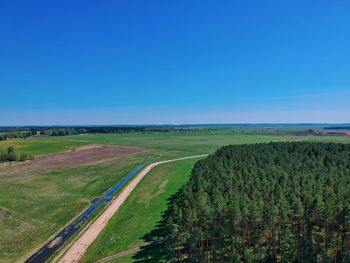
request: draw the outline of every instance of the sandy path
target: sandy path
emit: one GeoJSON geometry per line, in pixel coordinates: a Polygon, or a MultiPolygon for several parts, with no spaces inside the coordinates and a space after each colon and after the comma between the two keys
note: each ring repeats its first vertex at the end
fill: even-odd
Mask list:
{"type": "Polygon", "coordinates": [[[150,242],[146,242],[139,245],[131,248],[127,250],[114,254],[98,260],[93,263],[104,263],[109,262],[117,258],[121,257],[140,251],[142,248],[156,245],[157,244],[163,243],[162,239],[158,241],[150,242]]]}
{"type": "Polygon", "coordinates": [[[63,256],[58,262],[61,263],[68,263],[79,262],[79,261],[85,253],[87,249],[94,241],[100,233],[106,226],[108,222],[117,211],[126,199],[137,185],[148,172],[155,167],[161,164],[182,160],[197,158],[207,156],[205,155],[197,155],[193,156],[163,161],[153,163],[145,167],[124,189],[112,202],[108,207],[87,229],[68,249],[63,256]]]}

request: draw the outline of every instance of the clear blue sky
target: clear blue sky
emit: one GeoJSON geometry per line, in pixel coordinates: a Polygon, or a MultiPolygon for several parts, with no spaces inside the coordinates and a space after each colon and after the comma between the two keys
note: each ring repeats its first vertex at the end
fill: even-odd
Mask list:
{"type": "Polygon", "coordinates": [[[125,1],[27,1],[5,0],[0,2],[0,125],[57,124],[124,124],[199,123],[306,122],[350,122],[350,1],[298,1],[294,0],[258,1],[233,0],[229,1],[159,0],[125,1]]]}

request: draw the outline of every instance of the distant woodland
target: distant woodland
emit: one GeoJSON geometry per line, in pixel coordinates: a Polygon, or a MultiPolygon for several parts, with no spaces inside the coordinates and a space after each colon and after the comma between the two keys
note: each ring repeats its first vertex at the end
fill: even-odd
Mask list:
{"type": "Polygon", "coordinates": [[[132,126],[128,127],[100,126],[82,127],[26,127],[22,128],[10,127],[4,127],[0,129],[0,141],[3,140],[18,138],[26,138],[32,136],[63,136],[85,134],[93,134],[100,133],[105,134],[118,133],[145,132],[166,132],[171,130],[168,128],[146,127],[132,126]]]}
{"type": "Polygon", "coordinates": [[[292,143],[275,143],[224,147],[209,157],[196,163],[189,181],[180,191],[169,209],[166,221],[166,259],[170,262],[350,262],[350,145],[330,143],[326,144],[320,143],[296,142],[292,143]]]}
{"type": "Polygon", "coordinates": [[[280,135],[313,136],[345,136],[343,130],[348,130],[350,126],[337,125],[339,126],[326,126],[319,124],[303,124],[296,125],[290,124],[207,124],[185,125],[149,125],[143,126],[139,125],[129,126],[29,126],[17,127],[13,126],[5,127],[0,127],[0,141],[3,140],[18,138],[25,138],[33,136],[64,136],[84,134],[116,134],[140,132],[142,133],[149,132],[165,132],[178,131],[182,132],[191,131],[211,131],[220,129],[224,129],[242,133],[280,135]],[[337,132],[333,130],[339,130],[337,132]]]}

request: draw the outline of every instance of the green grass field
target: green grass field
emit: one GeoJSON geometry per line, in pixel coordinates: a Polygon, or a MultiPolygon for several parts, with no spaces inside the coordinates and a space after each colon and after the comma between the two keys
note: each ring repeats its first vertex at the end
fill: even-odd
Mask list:
{"type": "Polygon", "coordinates": [[[198,159],[194,160],[179,161],[158,166],[148,174],[131,194],[115,216],[111,220],[106,228],[90,248],[84,258],[83,262],[93,262],[98,259],[127,249],[145,242],[142,237],[152,229],[156,227],[157,223],[161,218],[161,214],[167,208],[167,199],[177,191],[187,180],[194,164],[198,159]]]}
{"type": "Polygon", "coordinates": [[[350,143],[350,137],[320,136],[293,136],[280,134],[280,135],[261,134],[245,132],[237,132],[236,130],[226,129],[220,130],[210,130],[188,131],[161,132],[118,134],[103,135],[101,134],[94,135],[74,136],[63,137],[62,140],[78,143],[89,143],[112,144],[116,144],[149,148],[166,151],[176,151],[180,155],[184,153],[189,154],[193,153],[197,154],[210,152],[215,150],[221,146],[232,144],[238,144],[259,143],[273,141],[305,141],[303,140],[312,141],[331,142],[350,143]]]}
{"type": "Polygon", "coordinates": [[[201,131],[168,132],[138,133],[123,134],[99,135],[72,136],[63,139],[73,142],[109,144],[116,144],[141,147],[155,149],[159,152],[171,152],[177,156],[181,156],[194,154],[207,153],[216,150],[218,147],[230,144],[257,143],[272,141],[284,141],[289,139],[280,136],[245,134],[241,134],[231,130],[219,130],[215,131],[207,130],[201,131]]]}
{"type": "Polygon", "coordinates": [[[60,137],[31,138],[0,141],[0,149],[5,149],[9,146],[14,146],[17,152],[25,152],[35,155],[45,154],[64,151],[90,144],[116,144],[143,147],[149,151],[126,156],[109,164],[99,164],[52,172],[25,179],[19,179],[15,181],[0,184],[0,262],[10,262],[44,243],[46,239],[52,235],[79,214],[87,207],[90,201],[100,195],[124,176],[140,163],[146,163],[159,160],[212,152],[223,145],[234,144],[257,143],[273,141],[304,140],[350,142],[350,138],[342,137],[299,137],[268,135],[264,134],[240,133],[233,130],[205,130],[201,131],[167,132],[96,135],[87,135],[60,137]]]}
{"type": "Polygon", "coordinates": [[[17,153],[27,153],[35,156],[40,155],[53,153],[65,151],[69,150],[86,145],[88,143],[77,141],[63,140],[60,138],[48,137],[43,138],[37,138],[15,139],[11,139],[4,141],[0,141],[0,151],[4,151],[10,146],[14,146],[17,153]]]}
{"type": "Polygon", "coordinates": [[[43,243],[47,239],[89,206],[91,200],[95,199],[99,196],[128,173],[140,163],[144,162],[145,156],[135,154],[132,156],[127,156],[111,163],[80,167],[56,171],[17,181],[0,185],[0,262],[12,262],[20,256],[43,243]]]}
{"type": "Polygon", "coordinates": [[[35,155],[39,155],[60,152],[90,144],[116,144],[142,147],[166,151],[171,151],[175,154],[188,153],[202,153],[214,150],[221,146],[231,144],[256,143],[271,141],[304,140],[350,143],[350,137],[312,136],[283,136],[283,132],[279,135],[260,134],[256,132],[239,131],[228,129],[220,130],[179,131],[169,132],[130,133],[126,134],[108,134],[84,135],[57,137],[27,138],[28,139],[13,139],[5,141],[0,141],[0,150],[6,150],[7,147],[14,146],[18,154],[23,152],[35,155]]]}

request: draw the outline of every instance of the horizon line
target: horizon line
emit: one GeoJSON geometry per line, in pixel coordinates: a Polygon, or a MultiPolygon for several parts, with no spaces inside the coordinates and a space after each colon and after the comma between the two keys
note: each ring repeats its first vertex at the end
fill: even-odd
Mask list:
{"type": "Polygon", "coordinates": [[[37,125],[39,124],[33,125],[0,125],[0,128],[11,127],[95,127],[104,127],[102,126],[109,127],[113,126],[118,127],[125,127],[148,126],[193,126],[226,125],[350,125],[350,123],[344,122],[333,122],[335,123],[327,122],[271,122],[246,122],[248,123],[242,122],[243,123],[236,122],[238,123],[182,123],[176,124],[172,123],[150,124],[140,124],[136,123],[132,124],[75,124],[43,124],[37,125]]]}

